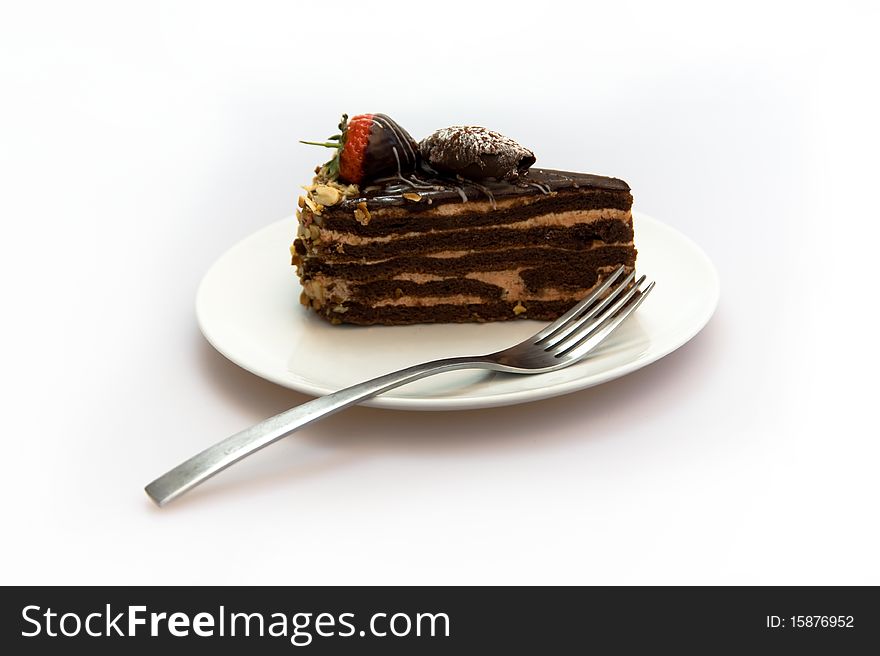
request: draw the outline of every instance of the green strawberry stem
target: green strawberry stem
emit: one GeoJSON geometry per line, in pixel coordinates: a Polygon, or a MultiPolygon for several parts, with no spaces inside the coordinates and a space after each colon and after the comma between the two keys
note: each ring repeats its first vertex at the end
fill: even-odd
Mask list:
{"type": "Polygon", "coordinates": [[[300,143],[336,149],[336,152],[332,159],[326,163],[321,168],[320,175],[330,180],[337,180],[339,175],[340,157],[342,151],[345,146],[345,140],[348,118],[347,114],[343,114],[339,126],[340,134],[335,135],[328,137],[326,142],[306,141],[300,140],[300,143]]]}
{"type": "Polygon", "coordinates": [[[306,141],[300,140],[300,143],[309,145],[313,145],[339,149],[344,145],[339,142],[320,142],[306,141]]]}

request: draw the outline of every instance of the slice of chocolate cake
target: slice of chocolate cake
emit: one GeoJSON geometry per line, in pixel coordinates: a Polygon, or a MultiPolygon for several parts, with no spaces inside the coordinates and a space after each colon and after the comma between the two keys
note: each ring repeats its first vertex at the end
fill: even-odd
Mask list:
{"type": "Polygon", "coordinates": [[[417,152],[410,137],[385,115],[365,115],[375,120],[362,142],[369,154],[371,138],[390,141],[391,160],[380,174],[371,174],[369,157],[353,158],[346,150],[355,142],[358,116],[343,128],[337,157],[319,170],[300,203],[298,235],[290,251],[303,285],[302,302],[333,323],[378,324],[490,321],[524,318],[550,320],[564,313],[622,263],[630,270],[635,266],[630,189],[622,180],[580,173],[529,168],[535,160],[531,152],[500,135],[480,128],[447,128],[422,141],[417,152]]]}

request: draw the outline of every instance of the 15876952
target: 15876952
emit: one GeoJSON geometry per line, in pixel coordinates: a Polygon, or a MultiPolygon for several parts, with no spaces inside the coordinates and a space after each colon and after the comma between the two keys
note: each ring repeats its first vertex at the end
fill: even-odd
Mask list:
{"type": "Polygon", "coordinates": [[[791,627],[794,628],[854,628],[854,617],[850,615],[827,616],[821,615],[808,615],[804,616],[796,615],[790,617],[791,627]]]}
{"type": "Polygon", "coordinates": [[[768,615],[766,618],[766,627],[771,629],[782,628],[809,629],[846,628],[854,628],[854,616],[850,615],[839,615],[835,616],[817,615],[795,615],[787,617],[783,617],[778,615],[768,615]]]}

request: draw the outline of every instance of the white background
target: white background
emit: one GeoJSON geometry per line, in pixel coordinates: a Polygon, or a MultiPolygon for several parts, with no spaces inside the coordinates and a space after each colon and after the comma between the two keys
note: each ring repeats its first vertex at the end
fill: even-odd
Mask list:
{"type": "Polygon", "coordinates": [[[3,304],[2,583],[329,583],[880,584],[878,509],[877,348],[878,169],[877,8],[873,3],[733,3],[722,9],[676,3],[393,3],[4,3],[0,20],[0,184],[3,304]],[[510,408],[434,414],[354,408],[252,458],[162,511],[150,504],[141,487],[194,451],[307,398],[263,381],[222,358],[199,335],[192,306],[197,284],[211,263],[239,239],[293,211],[300,186],[325,155],[296,141],[329,135],[341,113],[388,112],[418,138],[451,123],[483,124],[534,148],[540,164],[624,177],[634,188],[637,208],[681,230],[704,248],[719,268],[723,294],[715,317],[700,335],[673,355],[625,379],[564,397],[510,408]]]}

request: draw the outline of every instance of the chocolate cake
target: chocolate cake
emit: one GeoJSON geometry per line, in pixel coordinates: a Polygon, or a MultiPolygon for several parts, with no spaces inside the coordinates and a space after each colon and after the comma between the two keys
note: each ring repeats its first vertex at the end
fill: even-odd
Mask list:
{"type": "Polygon", "coordinates": [[[551,320],[565,312],[622,263],[631,271],[635,264],[630,188],[623,180],[582,173],[533,168],[534,154],[505,137],[483,128],[457,127],[440,130],[418,144],[387,116],[376,114],[341,122],[342,134],[325,144],[337,148],[337,156],[321,168],[300,202],[298,235],[290,250],[303,286],[301,302],[332,323],[373,324],[491,321],[521,318],[551,320]],[[377,142],[390,153],[383,156],[377,142]]]}

